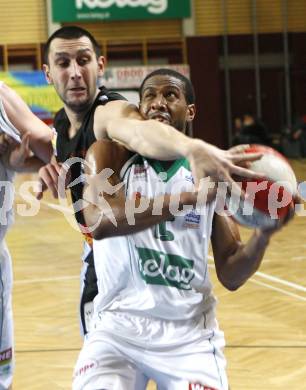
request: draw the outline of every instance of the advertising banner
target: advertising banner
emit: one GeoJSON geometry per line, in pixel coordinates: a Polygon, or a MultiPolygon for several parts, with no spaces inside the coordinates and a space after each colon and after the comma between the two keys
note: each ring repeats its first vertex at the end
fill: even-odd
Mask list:
{"type": "Polygon", "coordinates": [[[114,20],[139,20],[158,19],[187,18],[191,16],[190,0],[64,0],[52,0],[52,17],[54,22],[70,22],[114,20]]]}

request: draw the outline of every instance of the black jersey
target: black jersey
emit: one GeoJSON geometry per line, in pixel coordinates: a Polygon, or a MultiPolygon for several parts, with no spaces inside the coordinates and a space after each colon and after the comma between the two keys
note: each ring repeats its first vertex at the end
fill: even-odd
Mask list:
{"type": "MultiPolygon", "coordinates": [[[[69,138],[69,134],[70,122],[63,108],[56,115],[54,121],[54,127],[57,133],[56,149],[57,161],[59,162],[63,162],[72,157],[84,158],[88,149],[96,140],[93,129],[93,123],[95,110],[97,106],[105,104],[110,101],[121,100],[126,100],[124,97],[117,93],[109,91],[105,87],[101,87],[99,92],[92,106],[85,116],[80,128],[73,138],[69,138]]],[[[82,170],[82,165],[79,161],[71,165],[71,182],[77,179],[79,179],[77,184],[70,188],[71,192],[72,200],[74,204],[82,198],[83,186],[83,182],[81,178],[82,170]]],[[[77,210],[75,214],[78,223],[84,226],[85,224],[83,213],[77,210]]]]}

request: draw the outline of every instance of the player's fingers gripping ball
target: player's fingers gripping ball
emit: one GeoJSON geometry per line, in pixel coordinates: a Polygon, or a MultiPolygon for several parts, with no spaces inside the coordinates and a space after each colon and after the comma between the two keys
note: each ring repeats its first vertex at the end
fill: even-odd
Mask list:
{"type": "Polygon", "coordinates": [[[235,178],[236,181],[241,183],[242,190],[245,191],[245,199],[238,199],[230,194],[226,197],[226,207],[230,215],[241,225],[252,228],[271,228],[276,227],[280,218],[284,218],[292,211],[293,199],[297,192],[297,181],[293,170],[285,157],[270,147],[259,145],[252,145],[245,151],[248,153],[256,153],[258,152],[263,154],[262,158],[251,163],[249,168],[255,172],[266,174],[266,179],[252,180],[245,178],[235,178]]]}

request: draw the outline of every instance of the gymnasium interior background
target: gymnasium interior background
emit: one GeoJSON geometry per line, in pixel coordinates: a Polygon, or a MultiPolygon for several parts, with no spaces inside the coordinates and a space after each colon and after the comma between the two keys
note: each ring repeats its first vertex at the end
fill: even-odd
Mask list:
{"type": "Polygon", "coordinates": [[[145,15],[146,20],[131,19],[128,13],[119,20],[113,15],[108,16],[111,20],[79,19],[69,14],[68,5],[75,8],[76,0],[13,0],[0,0],[1,7],[0,20],[0,64],[1,78],[18,90],[36,113],[48,123],[52,122],[52,115],[61,105],[51,88],[46,87],[42,73],[27,72],[41,70],[43,46],[49,35],[61,25],[70,24],[79,25],[91,31],[100,44],[107,59],[106,79],[113,81],[108,83],[111,88],[128,91],[126,96],[138,100],[135,92],[147,66],[179,65],[184,71],[189,73],[196,92],[198,111],[193,130],[193,135],[222,147],[230,147],[234,134],[234,119],[249,111],[265,123],[275,147],[279,148],[282,138],[306,112],[306,0],[167,0],[169,9],[175,7],[175,13],[145,15]]]}

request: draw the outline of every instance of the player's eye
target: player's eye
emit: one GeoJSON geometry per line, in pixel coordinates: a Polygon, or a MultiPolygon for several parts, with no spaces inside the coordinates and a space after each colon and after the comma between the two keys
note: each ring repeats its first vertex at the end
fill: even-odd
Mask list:
{"type": "Polygon", "coordinates": [[[58,66],[62,68],[66,68],[68,67],[70,63],[69,60],[59,60],[57,63],[58,66]]]}
{"type": "Polygon", "coordinates": [[[166,93],[165,97],[168,99],[173,99],[177,98],[177,93],[173,91],[170,91],[166,93]]]}
{"type": "Polygon", "coordinates": [[[146,99],[150,99],[154,98],[155,95],[151,92],[149,92],[145,94],[144,97],[146,99]]]}
{"type": "Polygon", "coordinates": [[[90,58],[86,57],[80,57],[82,58],[78,59],[78,64],[82,66],[83,66],[90,62],[90,58]]]}

